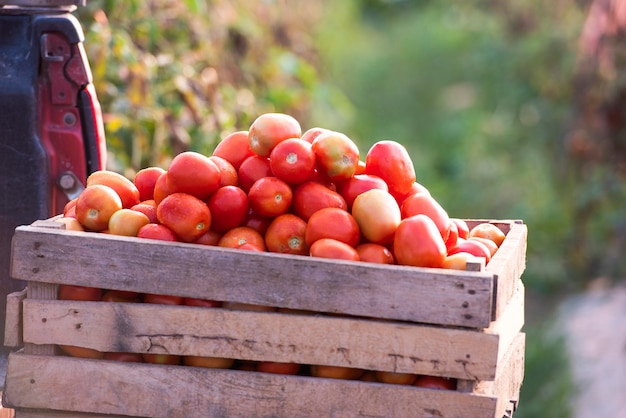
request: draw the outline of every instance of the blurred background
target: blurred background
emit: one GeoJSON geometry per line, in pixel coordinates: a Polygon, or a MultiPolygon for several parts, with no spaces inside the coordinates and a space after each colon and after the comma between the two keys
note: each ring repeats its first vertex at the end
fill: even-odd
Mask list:
{"type": "Polygon", "coordinates": [[[76,12],[85,30],[85,42],[105,120],[110,168],[132,178],[137,170],[152,165],[166,167],[173,155],[188,149],[210,154],[219,140],[232,131],[245,130],[260,113],[276,111],[294,115],[305,129],[316,126],[342,131],[355,140],[364,154],[377,140],[393,139],[408,147],[420,181],[453,217],[471,218],[522,219],[529,227],[527,267],[523,277],[527,291],[527,343],[526,376],[517,417],[573,417],[571,402],[578,392],[568,354],[569,341],[561,332],[561,303],[595,288],[614,289],[626,276],[626,75],[626,2],[615,0],[496,1],[362,0],[93,0],[76,12]]]}

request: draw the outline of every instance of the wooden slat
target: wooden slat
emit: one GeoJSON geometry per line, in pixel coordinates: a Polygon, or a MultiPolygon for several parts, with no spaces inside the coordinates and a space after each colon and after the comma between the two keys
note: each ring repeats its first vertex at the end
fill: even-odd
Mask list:
{"type": "MultiPolygon", "coordinates": [[[[27,298],[22,303],[26,302],[28,300],[54,300],[57,298],[58,288],[57,284],[48,283],[28,282],[27,291],[27,298]]],[[[25,340],[24,346],[24,350],[27,354],[50,355],[55,354],[55,346],[51,344],[33,344],[25,340]]]]}
{"type": "Polygon", "coordinates": [[[520,223],[512,223],[508,232],[506,238],[490,261],[486,266],[485,271],[495,274],[495,284],[493,308],[494,306],[493,319],[498,318],[506,308],[509,301],[515,292],[515,288],[525,268],[526,262],[527,230],[527,225],[520,223]]]}
{"type": "Polygon", "coordinates": [[[22,333],[22,302],[26,297],[27,290],[25,289],[18,292],[14,292],[7,295],[6,307],[5,326],[4,345],[8,347],[17,347],[21,346],[23,342],[22,333]]]}
{"type": "Polygon", "coordinates": [[[244,311],[232,311],[225,309],[100,302],[50,301],[24,300],[24,340],[36,344],[63,344],[80,346],[103,351],[167,353],[181,355],[197,355],[229,358],[343,366],[365,369],[436,375],[466,379],[494,379],[500,348],[500,336],[493,331],[486,333],[471,330],[339,317],[244,311]]]}
{"type": "Polygon", "coordinates": [[[39,282],[64,283],[115,289],[203,298],[309,310],[477,328],[489,327],[492,315],[493,272],[468,272],[381,265],[268,253],[261,253],[180,243],[173,243],[92,233],[48,229],[26,226],[17,228],[13,240],[13,252],[12,274],[15,278],[39,282]]]}
{"type": "Polygon", "coordinates": [[[432,390],[406,386],[227,370],[111,362],[104,368],[101,361],[61,357],[36,356],[12,353],[9,360],[9,384],[6,389],[5,398],[12,407],[45,408],[49,409],[170,418],[213,417],[346,417],[357,416],[380,417],[494,417],[497,399],[492,396],[480,396],[454,391],[432,390]]]}

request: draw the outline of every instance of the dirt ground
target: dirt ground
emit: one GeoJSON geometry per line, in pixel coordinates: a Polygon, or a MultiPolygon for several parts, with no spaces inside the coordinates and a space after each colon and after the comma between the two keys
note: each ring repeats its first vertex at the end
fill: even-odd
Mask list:
{"type": "Polygon", "coordinates": [[[559,308],[559,328],[564,330],[572,368],[573,377],[578,391],[572,400],[573,404],[573,418],[626,418],[626,283],[611,287],[606,280],[596,280],[586,293],[565,300],[559,308]]]}

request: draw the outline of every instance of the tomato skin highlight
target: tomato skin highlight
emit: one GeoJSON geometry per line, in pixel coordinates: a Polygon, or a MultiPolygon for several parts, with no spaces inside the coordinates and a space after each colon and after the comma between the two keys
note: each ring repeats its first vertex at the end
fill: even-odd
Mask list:
{"type": "Polygon", "coordinates": [[[298,138],[290,138],[279,143],[272,151],[269,158],[270,168],[274,176],[293,186],[312,179],[315,173],[316,159],[310,143],[298,138]]]}
{"type": "Polygon", "coordinates": [[[268,157],[275,146],[279,143],[290,138],[300,138],[302,134],[301,126],[297,120],[290,115],[279,113],[266,113],[259,116],[251,125],[248,132],[248,140],[250,148],[255,154],[264,157],[268,157]]]}
{"type": "Polygon", "coordinates": [[[209,197],[209,195],[219,188],[221,179],[221,172],[218,166],[208,157],[202,154],[192,151],[186,151],[176,155],[172,160],[168,168],[166,180],[168,189],[174,193],[178,192],[188,194],[203,200],[209,197]]]}
{"type": "Polygon", "coordinates": [[[330,238],[321,238],[313,243],[310,248],[310,255],[314,257],[349,260],[352,261],[359,261],[359,255],[355,248],[343,242],[330,238]]]}
{"type": "Polygon", "coordinates": [[[403,219],[396,230],[395,237],[393,244],[393,253],[398,264],[420,267],[440,268],[443,266],[447,252],[445,244],[434,221],[426,215],[420,214],[403,219]]]}
{"type": "Polygon", "coordinates": [[[329,131],[316,137],[312,144],[312,148],[317,162],[318,171],[331,181],[336,181],[347,180],[354,175],[358,167],[360,154],[357,146],[350,138],[343,134],[338,132],[329,131]]]}
{"type": "Polygon", "coordinates": [[[249,134],[248,131],[239,131],[226,135],[217,145],[212,154],[214,156],[220,157],[231,163],[237,171],[243,161],[250,156],[254,155],[253,151],[250,149],[248,139],[249,134]]]}

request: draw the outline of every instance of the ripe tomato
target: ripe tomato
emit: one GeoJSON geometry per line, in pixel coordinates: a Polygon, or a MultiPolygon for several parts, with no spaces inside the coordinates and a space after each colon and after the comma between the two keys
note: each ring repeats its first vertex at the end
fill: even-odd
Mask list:
{"type": "Polygon", "coordinates": [[[242,226],[250,227],[258,232],[262,235],[265,235],[268,227],[272,220],[272,218],[262,216],[256,213],[250,209],[248,213],[248,217],[242,226]]]}
{"type": "Polygon", "coordinates": [[[307,229],[307,223],[296,215],[286,213],[275,218],[269,225],[264,237],[267,250],[271,252],[305,255],[309,255],[309,247],[305,239],[305,232],[307,229]]]}
{"type": "Polygon", "coordinates": [[[146,203],[142,202],[138,204],[131,207],[130,209],[135,211],[140,212],[147,216],[151,224],[152,223],[157,223],[158,219],[156,213],[156,205],[153,200],[145,201],[146,202],[153,202],[151,203],[146,203]]]}
{"type": "Polygon", "coordinates": [[[314,176],[316,164],[315,154],[313,153],[312,146],[309,142],[298,138],[291,138],[283,141],[276,145],[272,151],[269,158],[270,167],[273,175],[291,185],[296,185],[309,180],[314,176]]]}
{"type": "Polygon", "coordinates": [[[442,268],[446,269],[463,270],[467,270],[467,263],[468,259],[472,259],[476,257],[470,253],[464,252],[460,252],[452,254],[446,256],[443,264],[442,268]]]}
{"type": "Polygon", "coordinates": [[[269,177],[273,176],[270,165],[269,158],[253,155],[242,162],[242,163],[238,171],[239,186],[247,193],[252,185],[260,178],[269,177]]]}
{"type": "Polygon", "coordinates": [[[194,243],[202,245],[217,246],[223,234],[219,232],[210,229],[194,241],[194,243]]]}
{"type": "Polygon", "coordinates": [[[384,371],[375,371],[376,380],[383,383],[392,384],[397,384],[412,385],[417,378],[417,374],[408,373],[404,373],[384,371]]]}
{"type": "Polygon", "coordinates": [[[444,241],[447,241],[450,231],[450,218],[445,210],[430,194],[420,193],[416,193],[406,198],[403,203],[401,209],[402,218],[407,218],[419,214],[424,214],[433,220],[439,231],[444,241]]]}
{"type": "Polygon", "coordinates": [[[145,294],[143,299],[144,303],[154,304],[169,305],[183,305],[183,297],[171,295],[147,294],[145,294]]]}
{"type": "Polygon", "coordinates": [[[392,191],[391,193],[397,201],[399,206],[401,207],[405,199],[414,194],[419,193],[423,193],[430,194],[429,190],[424,186],[419,183],[414,182],[411,188],[408,193],[400,194],[392,191]]]}
{"type": "Polygon", "coordinates": [[[64,224],[65,230],[69,230],[78,231],[84,232],[86,230],[84,228],[76,218],[63,216],[64,217],[56,218],[54,222],[58,222],[64,224]]]}
{"type": "Polygon", "coordinates": [[[445,377],[433,376],[419,375],[413,385],[426,388],[438,389],[451,390],[456,390],[456,379],[449,378],[445,377]]]}
{"type": "Polygon", "coordinates": [[[245,244],[250,244],[256,248],[266,251],[266,247],[264,237],[257,231],[249,227],[241,226],[243,227],[237,227],[225,232],[218,242],[218,246],[230,248],[237,248],[245,244]]]}
{"type": "Polygon", "coordinates": [[[174,242],[178,241],[178,238],[174,232],[168,227],[162,224],[150,223],[140,228],[137,234],[137,237],[142,238],[152,239],[166,241],[174,242]]]}
{"type": "Polygon", "coordinates": [[[405,147],[396,141],[384,140],[376,143],[371,147],[366,155],[365,161],[366,165],[366,173],[380,177],[387,182],[390,191],[394,194],[401,194],[408,193],[416,179],[416,176],[412,160],[405,147]]]}
{"type": "Polygon", "coordinates": [[[265,177],[258,180],[253,184],[248,193],[249,205],[252,210],[262,216],[271,217],[276,217],[285,213],[290,209],[293,198],[293,193],[291,187],[285,182],[275,177],[265,177]]]}
{"type": "Polygon", "coordinates": [[[311,365],[311,375],[317,377],[329,378],[347,380],[357,380],[364,374],[364,370],[356,368],[345,367],[341,366],[319,365],[311,365]]]}
{"type": "Polygon", "coordinates": [[[373,243],[364,243],[355,247],[359,255],[360,261],[367,262],[377,263],[382,264],[395,264],[395,261],[393,255],[390,250],[386,247],[382,245],[373,243]]]}
{"type": "Polygon", "coordinates": [[[85,188],[78,197],[75,208],[76,212],[76,218],[85,229],[92,231],[102,231],[108,228],[109,220],[114,213],[123,208],[122,202],[115,190],[108,186],[99,184],[95,184],[85,188]]]}
{"type": "Polygon", "coordinates": [[[324,258],[339,259],[355,261],[359,261],[359,256],[355,248],[343,242],[330,238],[321,238],[314,242],[310,247],[310,256],[324,258]]]}
{"type": "Polygon", "coordinates": [[[143,201],[150,200],[154,198],[154,189],[157,179],[166,171],[160,167],[152,166],[141,169],[137,172],[134,178],[133,182],[137,188],[139,192],[139,198],[140,202],[143,201]]]}
{"type": "Polygon", "coordinates": [[[204,200],[219,187],[221,179],[221,173],[219,167],[208,157],[195,151],[187,151],[176,155],[171,161],[167,171],[166,181],[168,189],[174,193],[185,193],[204,200]]]}
{"type": "Polygon", "coordinates": [[[207,203],[210,210],[212,219],[211,224],[211,229],[218,232],[224,232],[228,230],[242,225],[248,217],[249,207],[248,197],[242,189],[236,186],[229,185],[221,187],[211,195],[207,203]]]}
{"type": "Polygon", "coordinates": [[[136,237],[140,228],[150,223],[148,216],[141,212],[135,210],[123,208],[112,214],[109,220],[108,225],[109,233],[115,235],[136,237]]]}
{"type": "Polygon", "coordinates": [[[143,362],[143,357],[141,353],[121,352],[105,352],[102,358],[105,360],[115,361],[128,362],[143,362]]]}
{"type": "Polygon", "coordinates": [[[153,196],[154,196],[154,200],[157,205],[167,196],[172,193],[172,190],[168,187],[167,182],[167,172],[165,172],[157,179],[155,184],[153,196]]]}
{"type": "Polygon", "coordinates": [[[213,300],[194,298],[184,298],[183,301],[183,305],[189,306],[204,307],[220,307],[222,306],[222,302],[213,300]]]}
{"type": "Polygon", "coordinates": [[[491,260],[491,252],[488,247],[484,244],[476,240],[465,240],[459,239],[456,246],[446,252],[449,256],[461,252],[467,252],[474,255],[476,257],[485,257],[485,265],[491,260]]]}
{"type": "Polygon", "coordinates": [[[75,208],[77,200],[77,197],[68,201],[65,205],[62,214],[66,217],[75,217],[75,208]]]}
{"type": "Polygon", "coordinates": [[[63,300],[91,301],[100,301],[102,297],[102,290],[98,288],[91,287],[61,284],[58,290],[58,299],[63,300]]]}
{"type": "Polygon", "coordinates": [[[464,220],[456,218],[451,218],[451,221],[455,223],[457,227],[458,233],[459,238],[466,239],[470,238],[469,237],[469,228],[467,224],[464,220]]]}
{"type": "Polygon", "coordinates": [[[296,363],[271,362],[267,361],[262,361],[256,364],[256,371],[260,372],[278,374],[295,375],[299,372],[301,365],[296,363]]]}
{"type": "Polygon", "coordinates": [[[314,127],[309,129],[302,134],[301,139],[311,143],[314,141],[316,137],[323,133],[328,132],[329,132],[329,130],[324,128],[318,127],[314,127]]]}
{"type": "Polygon", "coordinates": [[[308,222],[311,215],[320,209],[328,207],[335,207],[347,210],[347,204],[344,198],[337,192],[332,190],[320,183],[311,181],[302,184],[294,188],[293,193],[292,212],[308,222]]]}
{"type": "Polygon", "coordinates": [[[267,113],[261,115],[250,125],[248,138],[250,149],[256,154],[264,157],[268,157],[275,146],[282,141],[291,138],[300,138],[302,134],[301,126],[297,120],[290,115],[279,113],[267,113]]]}
{"type": "Polygon", "coordinates": [[[249,146],[248,135],[248,131],[238,131],[230,134],[223,138],[217,145],[212,154],[214,156],[220,157],[231,163],[236,170],[238,170],[242,162],[248,157],[254,155],[249,146]]]}
{"type": "Polygon", "coordinates": [[[93,185],[103,185],[111,187],[119,196],[122,202],[123,208],[128,208],[140,202],[140,195],[139,191],[133,182],[119,173],[107,170],[99,170],[101,171],[96,171],[89,175],[86,182],[86,187],[93,185]]]}
{"type": "Polygon", "coordinates": [[[237,171],[231,163],[221,157],[212,155],[208,157],[218,168],[220,172],[220,178],[219,187],[230,185],[236,186],[239,184],[238,179],[238,175],[237,171]]]}
{"type": "Polygon", "coordinates": [[[348,137],[342,133],[330,131],[321,134],[316,137],[312,144],[312,149],[315,155],[318,171],[332,181],[337,181],[346,180],[354,175],[358,166],[360,154],[357,145],[348,137]]]}
{"type": "Polygon", "coordinates": [[[142,356],[145,363],[157,364],[176,365],[180,365],[182,357],[178,355],[163,354],[149,353],[142,353],[142,356]]]}
{"type": "Polygon", "coordinates": [[[59,345],[59,347],[65,354],[70,356],[79,358],[98,359],[102,359],[104,353],[93,349],[83,347],[64,345],[59,345]]]}
{"type": "Polygon", "coordinates": [[[449,232],[448,237],[445,241],[446,247],[449,250],[455,246],[457,246],[456,245],[458,241],[458,228],[456,223],[451,220],[450,219],[449,226],[449,232]]]}
{"type": "Polygon", "coordinates": [[[185,242],[192,242],[210,229],[211,223],[211,213],[206,203],[195,197],[189,194],[183,193],[174,193],[164,198],[162,202],[157,207],[157,216],[160,223],[170,228],[177,235],[179,239],[185,242]]]}
{"type": "Polygon", "coordinates": [[[499,247],[502,243],[506,236],[502,230],[494,224],[488,223],[480,223],[472,228],[469,233],[469,237],[477,237],[484,238],[488,239],[492,241],[499,247]]]}
{"type": "Polygon", "coordinates": [[[363,192],[376,188],[381,190],[388,191],[388,187],[385,181],[379,177],[366,174],[357,174],[341,184],[337,191],[344,197],[349,208],[351,208],[356,197],[363,192]]]}
{"type": "Polygon", "coordinates": [[[352,215],[343,209],[337,208],[324,208],[317,211],[311,216],[306,224],[306,232],[305,237],[306,243],[309,247],[316,241],[322,238],[333,238],[354,247],[360,242],[360,231],[358,223],[352,215]]]}
{"type": "Polygon", "coordinates": [[[497,251],[499,247],[498,246],[494,241],[490,239],[477,236],[470,236],[468,240],[471,241],[475,240],[483,244],[489,249],[491,257],[493,257],[497,251]]]}
{"type": "Polygon", "coordinates": [[[439,268],[442,266],[446,256],[446,249],[445,244],[437,227],[433,220],[424,214],[419,214],[403,219],[400,223],[396,231],[393,246],[393,252],[397,263],[403,265],[439,268]]]}
{"type": "Polygon", "coordinates": [[[352,213],[358,224],[364,238],[371,242],[381,244],[387,244],[392,242],[394,238],[394,234],[401,220],[401,213],[396,201],[390,193],[380,189],[372,189],[358,195],[353,203],[352,209],[352,213]]]}
{"type": "Polygon", "coordinates": [[[228,369],[232,367],[235,361],[234,359],[217,357],[195,356],[183,356],[183,364],[186,366],[198,367],[209,368],[228,369]]]}

